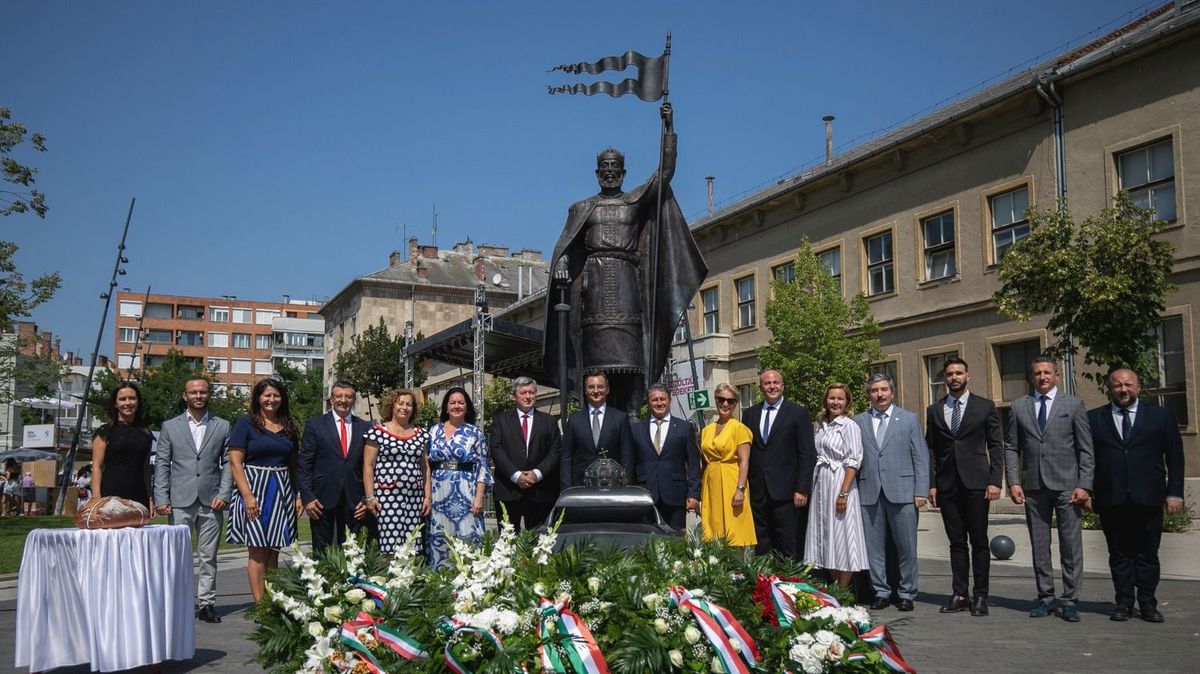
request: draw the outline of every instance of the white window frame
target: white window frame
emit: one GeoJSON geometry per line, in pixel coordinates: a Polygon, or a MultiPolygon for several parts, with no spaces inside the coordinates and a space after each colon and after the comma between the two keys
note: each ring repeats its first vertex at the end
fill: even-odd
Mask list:
{"type": "Polygon", "coordinates": [[[252,374],[253,361],[251,359],[233,358],[230,361],[230,374],[252,374]]]}
{"type": "Polygon", "coordinates": [[[719,285],[700,290],[702,311],[702,318],[703,335],[720,333],[720,298],[719,285]]]}
{"type": "Polygon", "coordinates": [[[228,307],[221,307],[213,306],[209,308],[208,318],[210,322],[229,322],[230,318],[230,311],[228,307]]]}
{"type": "Polygon", "coordinates": [[[230,339],[229,333],[225,332],[213,332],[209,331],[207,337],[207,345],[212,348],[228,348],[230,343],[229,339],[230,339]]]}
{"type": "Polygon", "coordinates": [[[1165,138],[1133,149],[1117,153],[1115,157],[1119,189],[1127,191],[1131,199],[1142,208],[1155,208],[1153,219],[1169,222],[1175,221],[1178,216],[1177,210],[1173,142],[1173,138],[1165,138]],[[1132,161],[1140,155],[1144,165],[1144,172],[1135,172],[1136,165],[1132,165],[1132,161]],[[1162,148],[1166,149],[1166,161],[1155,162],[1155,153],[1162,148]],[[1169,210],[1164,211],[1162,207],[1169,204],[1169,210]]]}
{"type": "Polygon", "coordinates": [[[993,263],[998,263],[1011,247],[1028,236],[1030,232],[1030,224],[1025,212],[1029,206],[1029,185],[1023,185],[1013,189],[991,195],[987,199],[991,220],[992,257],[993,263]],[[1017,195],[1024,193],[1024,207],[1018,210],[1017,195]],[[1001,238],[1009,239],[1001,248],[1001,238]]]}
{"type": "Polygon", "coordinates": [[[884,295],[895,292],[894,241],[893,230],[887,230],[864,237],[865,258],[867,263],[867,296],[871,297],[884,295]],[[877,258],[872,250],[872,242],[879,240],[881,244],[877,258]],[[878,272],[881,285],[877,285],[875,279],[878,272]]]}
{"type": "Polygon", "coordinates": [[[122,343],[135,343],[140,341],[138,338],[138,329],[134,327],[120,327],[120,336],[119,341],[122,343]]]}
{"type": "Polygon", "coordinates": [[[232,333],[231,340],[231,348],[238,349],[250,349],[252,342],[250,333],[232,333]],[[240,338],[244,338],[244,344],[239,344],[240,338]]]}
{"type": "Polygon", "coordinates": [[[267,360],[257,359],[254,362],[254,374],[259,375],[272,376],[274,373],[274,367],[272,361],[268,359],[267,360]]]}
{"type": "Polygon", "coordinates": [[[138,301],[123,301],[119,301],[118,312],[118,316],[137,318],[142,315],[142,302],[138,301]]]}
{"type": "Polygon", "coordinates": [[[231,322],[239,324],[249,324],[253,323],[253,309],[247,308],[238,308],[236,307],[231,310],[231,322]]]}
{"type": "Polygon", "coordinates": [[[919,220],[924,254],[925,281],[953,278],[957,274],[955,216],[954,208],[919,220]]]}
{"type": "Polygon", "coordinates": [[[222,358],[208,357],[205,362],[206,370],[209,372],[219,374],[224,374],[228,372],[228,359],[222,358]]]}
{"type": "Polygon", "coordinates": [[[756,326],[756,279],[754,273],[734,279],[735,297],[737,305],[738,329],[748,329],[756,326]],[[748,283],[750,292],[748,297],[743,297],[743,283],[748,283]]]}

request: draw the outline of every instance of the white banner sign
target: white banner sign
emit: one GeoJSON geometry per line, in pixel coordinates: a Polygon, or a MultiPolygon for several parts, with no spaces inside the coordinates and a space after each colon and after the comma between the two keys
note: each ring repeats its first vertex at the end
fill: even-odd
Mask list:
{"type": "Polygon", "coordinates": [[[28,425],[24,426],[23,438],[21,446],[32,448],[52,448],[55,446],[54,439],[54,424],[40,424],[36,425],[28,425]]]}

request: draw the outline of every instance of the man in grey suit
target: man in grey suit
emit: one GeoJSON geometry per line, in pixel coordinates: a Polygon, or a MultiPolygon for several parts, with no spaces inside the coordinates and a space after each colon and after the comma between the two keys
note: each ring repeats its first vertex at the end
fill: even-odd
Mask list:
{"type": "Polygon", "coordinates": [[[916,415],[893,405],[894,383],[886,374],[875,374],[867,381],[871,408],[855,417],[863,439],[863,461],[857,476],[870,575],[875,597],[869,608],[879,610],[888,607],[894,591],[898,598],[896,604],[899,611],[912,611],[917,591],[917,536],[918,510],[924,506],[929,489],[929,453],[916,415]],[[888,585],[886,563],[886,543],[889,530],[895,542],[899,564],[899,588],[893,588],[888,585]]]}
{"type": "Polygon", "coordinates": [[[1057,389],[1059,369],[1056,361],[1040,355],[1031,363],[1030,378],[1035,394],[1025,396],[1013,402],[1006,452],[1006,470],[1010,497],[1015,504],[1024,505],[1030,537],[1038,601],[1030,612],[1030,617],[1043,617],[1056,612],[1067,622],[1079,622],[1080,616],[1076,605],[1083,571],[1080,507],[1090,499],[1093,480],[1094,462],[1092,437],[1086,411],[1079,399],[1057,389]],[[1063,591],[1056,610],[1051,549],[1050,520],[1053,514],[1057,523],[1063,581],[1063,591]]]}
{"type": "Polygon", "coordinates": [[[196,617],[210,623],[220,623],[221,619],[214,609],[215,593],[216,560],[224,510],[231,498],[232,486],[231,470],[226,459],[230,426],[227,421],[213,416],[208,412],[209,382],[200,377],[192,377],[185,384],[183,397],[186,407],[185,413],[164,422],[157,443],[155,467],[154,498],[157,513],[170,516],[171,523],[189,526],[195,530],[200,571],[196,596],[196,617]]]}

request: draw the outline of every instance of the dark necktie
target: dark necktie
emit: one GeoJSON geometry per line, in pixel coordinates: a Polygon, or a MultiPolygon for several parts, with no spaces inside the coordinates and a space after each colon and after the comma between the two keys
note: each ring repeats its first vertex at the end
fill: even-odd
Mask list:
{"type": "Polygon", "coordinates": [[[768,442],[770,430],[770,415],[774,408],[773,406],[766,406],[764,413],[764,418],[762,432],[762,439],[764,444],[768,442]]]}
{"type": "Polygon", "coordinates": [[[1128,440],[1131,430],[1132,425],[1129,410],[1126,408],[1121,408],[1120,413],[1122,417],[1121,430],[1121,438],[1126,441],[1128,440]]]}
{"type": "Polygon", "coordinates": [[[594,446],[599,450],[599,443],[601,426],[600,416],[601,412],[598,408],[592,410],[592,435],[594,446]]]}
{"type": "Polygon", "coordinates": [[[888,423],[888,413],[878,412],[877,417],[879,420],[879,424],[876,430],[876,435],[877,445],[882,446],[884,436],[885,436],[888,423]]]}
{"type": "Polygon", "coordinates": [[[528,451],[529,439],[529,425],[530,421],[529,419],[530,415],[527,413],[522,413],[522,426],[521,424],[523,438],[525,442],[527,451],[528,451]]]}
{"type": "Polygon", "coordinates": [[[1040,431],[1044,432],[1047,422],[1047,409],[1049,405],[1049,397],[1043,393],[1039,398],[1040,402],[1038,413],[1037,421],[1040,431]]]}
{"type": "Polygon", "coordinates": [[[955,399],[951,417],[951,430],[956,436],[958,433],[961,420],[961,400],[955,399]]]}

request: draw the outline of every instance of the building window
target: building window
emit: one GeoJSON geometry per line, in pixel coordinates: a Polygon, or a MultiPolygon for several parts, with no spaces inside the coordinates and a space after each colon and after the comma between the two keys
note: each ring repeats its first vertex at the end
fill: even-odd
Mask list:
{"type": "Polygon", "coordinates": [[[176,340],[176,344],[184,346],[203,346],[203,333],[196,331],[179,331],[176,340]]]}
{"type": "Polygon", "coordinates": [[[1122,153],[1117,156],[1118,176],[1120,189],[1128,192],[1133,202],[1140,207],[1155,210],[1154,220],[1174,221],[1176,217],[1176,205],[1172,141],[1168,139],[1148,146],[1122,153]]]}
{"type": "Polygon", "coordinates": [[[208,346],[215,348],[228,348],[229,344],[229,333],[221,332],[208,332],[208,346]]]}
{"type": "Polygon", "coordinates": [[[140,367],[141,358],[132,354],[118,354],[117,363],[117,369],[136,369],[140,367]]]}
{"type": "Polygon", "coordinates": [[[950,211],[921,220],[924,245],[925,269],[925,280],[934,280],[953,276],[956,272],[955,253],[954,211],[950,211]]]}
{"type": "Polygon", "coordinates": [[[212,322],[228,322],[230,318],[229,308],[225,307],[210,307],[209,312],[209,320],[212,322]]]}
{"type": "Polygon", "coordinates": [[[687,333],[685,329],[686,322],[688,318],[686,310],[677,325],[673,337],[673,343],[683,343],[687,341],[687,333]]]}
{"type": "Polygon", "coordinates": [[[160,318],[169,319],[173,318],[173,305],[165,303],[156,303],[152,302],[147,304],[144,313],[146,318],[160,318]]]}
{"type": "Polygon", "coordinates": [[[273,374],[273,366],[271,360],[256,360],[254,364],[255,366],[255,374],[270,376],[273,374]]]}
{"type": "Polygon", "coordinates": [[[280,316],[280,312],[275,310],[256,310],[255,322],[260,325],[271,325],[272,321],[280,316]]]}
{"type": "Polygon", "coordinates": [[[1157,330],[1159,338],[1156,376],[1146,381],[1142,396],[1172,411],[1179,425],[1187,427],[1189,420],[1186,386],[1186,372],[1184,346],[1183,321],[1180,315],[1164,317],[1157,330]]]}
{"type": "Polygon", "coordinates": [[[173,334],[171,330],[159,329],[151,329],[146,331],[143,340],[148,343],[154,343],[171,344],[173,341],[173,334]]]}
{"type": "Polygon", "coordinates": [[[137,318],[141,316],[142,312],[142,302],[123,301],[119,301],[119,315],[121,316],[137,318]]]}
{"type": "Polygon", "coordinates": [[[177,309],[177,316],[179,319],[190,320],[199,320],[203,319],[205,315],[205,307],[188,305],[179,305],[177,309]]]}
{"type": "Polygon", "coordinates": [[[250,339],[251,335],[247,333],[233,333],[232,338],[232,347],[238,349],[249,349],[251,343],[250,339]]]}
{"type": "Polygon", "coordinates": [[[719,332],[719,290],[716,286],[712,288],[706,289],[701,292],[701,299],[703,307],[703,334],[714,334],[719,332]]]}
{"type": "MultiPolygon", "coordinates": [[[[900,400],[899,389],[898,367],[896,361],[887,361],[883,362],[871,364],[869,368],[869,377],[878,374],[883,374],[888,376],[893,383],[893,398],[896,403],[900,400]]],[[[858,405],[860,409],[865,409],[869,402],[864,392],[858,405]]]]}
{"type": "Polygon", "coordinates": [[[210,373],[219,374],[225,374],[228,370],[228,363],[227,359],[221,358],[213,358],[209,357],[206,361],[207,368],[210,373]]]}
{"type": "Polygon", "coordinates": [[[735,281],[738,305],[738,328],[744,328],[753,327],[755,323],[755,280],[753,276],[747,276],[735,281]]]}
{"type": "Polygon", "coordinates": [[[894,292],[894,274],[892,235],[890,231],[879,235],[867,238],[865,244],[867,252],[868,274],[868,296],[874,296],[894,292]]]}
{"type": "Polygon", "coordinates": [[[255,348],[261,350],[272,349],[271,337],[270,335],[255,335],[255,348]]]}
{"type": "Polygon", "coordinates": [[[841,252],[840,248],[834,248],[818,254],[818,259],[821,265],[838,283],[839,290],[841,289],[842,277],[841,252]]]}
{"type": "Polygon", "coordinates": [[[251,374],[251,365],[252,361],[248,359],[230,359],[230,372],[234,374],[251,374]]]}
{"type": "Polygon", "coordinates": [[[755,385],[749,384],[742,384],[737,387],[740,408],[743,416],[745,411],[756,404],[756,393],[757,389],[755,385]]]}
{"type": "Polygon", "coordinates": [[[252,323],[252,309],[233,308],[232,311],[232,322],[236,323],[247,324],[252,323]]]}
{"type": "Polygon", "coordinates": [[[122,327],[120,330],[120,342],[127,343],[133,343],[137,342],[138,329],[134,328],[122,327]]]}
{"type": "Polygon", "coordinates": [[[234,395],[243,398],[248,398],[251,392],[251,387],[246,384],[231,384],[230,389],[234,395]]]}
{"type": "Polygon", "coordinates": [[[789,284],[794,282],[795,278],[795,263],[789,262],[772,268],[772,276],[777,282],[789,284]]]}
{"type": "Polygon", "coordinates": [[[1027,186],[990,197],[988,201],[991,215],[993,248],[993,261],[998,263],[1011,246],[1029,235],[1030,225],[1025,214],[1029,204],[1027,186]]]}
{"type": "Polygon", "coordinates": [[[1000,402],[1009,403],[1031,392],[1031,387],[1028,378],[1031,363],[1042,351],[1039,339],[997,345],[994,350],[1000,381],[1000,402]]]}
{"type": "Polygon", "coordinates": [[[928,356],[924,358],[928,380],[928,401],[932,403],[943,399],[947,394],[947,389],[944,383],[944,367],[946,361],[959,355],[957,351],[952,351],[928,356]]]}

